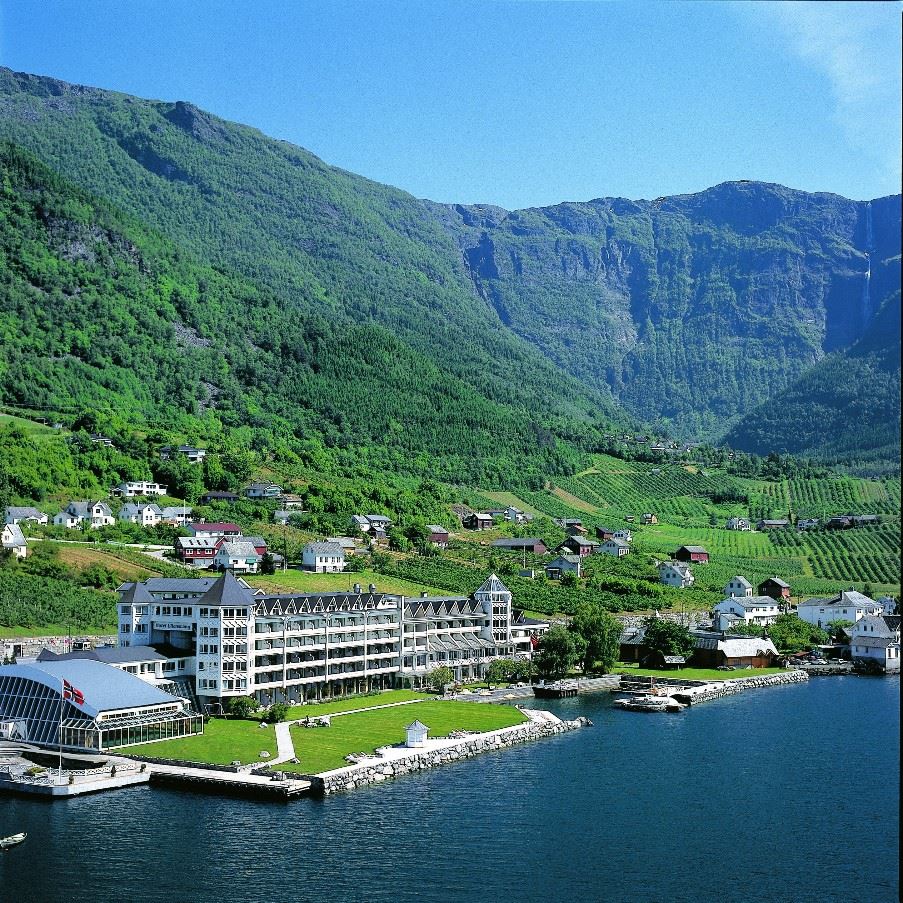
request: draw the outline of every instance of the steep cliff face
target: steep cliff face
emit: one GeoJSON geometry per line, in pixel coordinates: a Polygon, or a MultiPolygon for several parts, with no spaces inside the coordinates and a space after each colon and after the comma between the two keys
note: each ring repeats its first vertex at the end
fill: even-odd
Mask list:
{"type": "Polygon", "coordinates": [[[447,208],[442,221],[455,236],[479,292],[515,332],[590,385],[610,387],[615,397],[640,419],[666,422],[677,434],[719,435],[751,409],[788,386],[827,354],[851,347],[864,333],[883,301],[899,289],[899,196],[862,204],[829,194],[807,194],[772,184],[726,183],[698,194],[640,202],[612,199],[512,212],[503,218],[479,219],[467,208],[447,208]]]}

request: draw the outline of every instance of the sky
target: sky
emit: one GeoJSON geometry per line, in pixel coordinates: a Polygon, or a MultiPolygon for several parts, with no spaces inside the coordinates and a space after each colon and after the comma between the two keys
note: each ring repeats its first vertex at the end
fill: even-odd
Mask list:
{"type": "Polygon", "coordinates": [[[334,165],[439,202],[494,203],[509,209],[612,196],[640,199],[697,191],[727,180],[751,179],[869,199],[901,191],[901,5],[897,2],[694,2],[490,0],[417,0],[204,2],[189,0],[0,0],[0,65],[154,99],[182,100],[302,146],[334,165]]]}

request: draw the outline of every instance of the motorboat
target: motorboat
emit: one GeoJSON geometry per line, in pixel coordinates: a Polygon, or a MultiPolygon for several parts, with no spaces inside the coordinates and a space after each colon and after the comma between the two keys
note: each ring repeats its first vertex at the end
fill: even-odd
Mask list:
{"type": "Polygon", "coordinates": [[[613,704],[629,711],[664,712],[678,712],[684,710],[687,706],[670,696],[654,694],[645,695],[616,699],[613,704]]]}
{"type": "Polygon", "coordinates": [[[4,838],[0,838],[0,850],[6,850],[21,843],[26,839],[27,835],[24,831],[4,838]]]}

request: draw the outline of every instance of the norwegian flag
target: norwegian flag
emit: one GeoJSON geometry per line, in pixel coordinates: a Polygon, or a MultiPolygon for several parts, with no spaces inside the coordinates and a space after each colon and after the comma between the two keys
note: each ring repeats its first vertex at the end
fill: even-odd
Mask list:
{"type": "Polygon", "coordinates": [[[531,647],[534,651],[538,647],[539,643],[539,639],[536,633],[531,633],[530,638],[531,647]]]}
{"type": "Polygon", "coordinates": [[[65,679],[63,681],[63,695],[64,699],[70,700],[78,705],[84,705],[84,696],[82,692],[76,688],[65,679]]]}

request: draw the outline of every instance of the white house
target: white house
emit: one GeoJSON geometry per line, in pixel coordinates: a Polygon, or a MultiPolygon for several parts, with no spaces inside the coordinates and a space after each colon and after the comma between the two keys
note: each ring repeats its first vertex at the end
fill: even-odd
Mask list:
{"type": "Polygon", "coordinates": [[[601,544],[600,551],[605,554],[611,555],[617,557],[622,557],[628,555],[630,551],[629,544],[624,540],[618,539],[612,538],[601,544]]]}
{"type": "Polygon", "coordinates": [[[548,578],[558,580],[566,573],[573,573],[579,578],[581,575],[581,562],[582,560],[580,555],[573,555],[563,554],[550,561],[545,567],[546,574],[548,578]]]}
{"type": "Polygon", "coordinates": [[[21,528],[18,524],[4,524],[2,531],[2,548],[11,551],[14,557],[21,558],[25,558],[27,554],[27,544],[21,528]]]}
{"type": "Polygon", "coordinates": [[[48,515],[33,507],[8,506],[5,510],[5,518],[4,522],[7,524],[18,524],[22,522],[31,522],[43,525],[48,524],[49,520],[48,515]]]}
{"type": "Polygon", "coordinates": [[[633,538],[630,530],[626,529],[622,530],[616,531],[612,534],[611,539],[619,540],[627,543],[631,543],[633,538]]]}
{"type": "Polygon", "coordinates": [[[749,521],[741,517],[735,517],[730,518],[726,523],[726,527],[728,530],[749,531],[751,530],[751,525],[749,521]]]}
{"type": "Polygon", "coordinates": [[[166,495],[167,487],[156,482],[144,481],[128,481],[119,484],[111,490],[112,493],[124,497],[155,496],[161,496],[166,495]]]}
{"type": "Polygon", "coordinates": [[[663,562],[658,565],[658,573],[659,579],[662,584],[678,588],[686,588],[690,586],[694,583],[695,579],[689,566],[683,563],[670,561],[671,562],[663,562]]]}
{"type": "Polygon", "coordinates": [[[193,513],[191,507],[184,506],[168,506],[161,509],[161,518],[162,522],[183,526],[189,523],[193,513]]]}
{"type": "Polygon", "coordinates": [[[157,505],[153,503],[147,504],[139,504],[127,503],[119,510],[118,519],[121,523],[134,523],[146,527],[153,527],[160,523],[162,519],[162,509],[157,505]]]}
{"type": "Polygon", "coordinates": [[[744,597],[752,597],[753,593],[753,588],[750,582],[744,577],[739,575],[733,577],[726,585],[724,589],[724,595],[727,598],[744,597]]]}
{"type": "Polygon", "coordinates": [[[798,616],[803,620],[820,628],[824,629],[833,621],[843,620],[855,623],[866,615],[881,615],[884,609],[881,605],[860,592],[849,590],[832,599],[812,598],[800,603],[797,609],[798,616]]]}
{"type": "Polygon", "coordinates": [[[282,487],[274,483],[266,482],[254,482],[244,489],[244,493],[247,498],[254,499],[275,499],[280,498],[283,492],[282,487]]]}
{"type": "Polygon", "coordinates": [[[870,670],[875,669],[887,672],[900,672],[900,616],[890,615],[864,615],[850,629],[851,643],[851,655],[854,662],[870,670]]]}
{"type": "Polygon", "coordinates": [[[159,455],[162,460],[167,460],[176,455],[186,458],[189,463],[195,464],[203,462],[207,454],[207,450],[187,445],[181,445],[175,448],[168,446],[161,447],[159,451],[159,455]]]}
{"type": "Polygon", "coordinates": [[[343,572],[345,567],[345,555],[342,546],[333,542],[311,542],[304,547],[302,553],[302,567],[306,570],[310,570],[318,573],[335,572],[343,572]]]}
{"type": "MultiPolygon", "coordinates": [[[[771,597],[763,596],[738,596],[724,599],[713,607],[717,629],[727,629],[719,621],[726,616],[742,619],[745,623],[763,626],[773,623],[781,613],[779,603],[771,597]]],[[[727,618],[725,624],[731,619],[727,618]]]]}
{"type": "Polygon", "coordinates": [[[258,552],[252,542],[243,539],[223,542],[216,551],[214,558],[214,568],[231,571],[235,573],[257,573],[262,556],[258,552]]]}
{"type": "Polygon", "coordinates": [[[104,501],[71,501],[65,509],[54,516],[53,521],[54,525],[61,526],[71,529],[79,527],[83,522],[87,522],[92,530],[116,523],[111,508],[104,501]]]}

